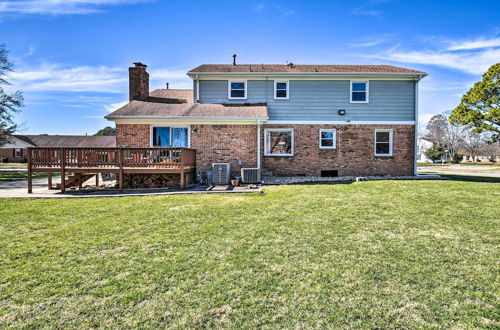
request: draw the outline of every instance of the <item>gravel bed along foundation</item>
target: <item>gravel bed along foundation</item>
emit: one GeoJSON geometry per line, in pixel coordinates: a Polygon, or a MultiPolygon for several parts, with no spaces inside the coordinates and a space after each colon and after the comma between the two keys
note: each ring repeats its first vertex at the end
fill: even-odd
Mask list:
{"type": "Polygon", "coordinates": [[[444,180],[448,179],[439,175],[420,175],[416,176],[374,176],[358,177],[353,176],[335,177],[317,177],[313,176],[293,177],[267,177],[263,178],[262,185],[281,185],[288,184],[311,183],[345,182],[349,182],[356,181],[359,177],[358,181],[365,181],[388,180],[444,180]]]}

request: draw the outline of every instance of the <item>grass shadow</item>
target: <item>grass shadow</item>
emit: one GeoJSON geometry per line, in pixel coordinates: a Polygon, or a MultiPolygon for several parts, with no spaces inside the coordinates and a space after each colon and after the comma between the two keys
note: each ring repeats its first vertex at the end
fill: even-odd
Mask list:
{"type": "Polygon", "coordinates": [[[479,176],[463,175],[447,174],[443,174],[439,173],[440,176],[445,177],[449,179],[454,181],[471,182],[495,183],[500,183],[500,178],[496,177],[479,176]]]}

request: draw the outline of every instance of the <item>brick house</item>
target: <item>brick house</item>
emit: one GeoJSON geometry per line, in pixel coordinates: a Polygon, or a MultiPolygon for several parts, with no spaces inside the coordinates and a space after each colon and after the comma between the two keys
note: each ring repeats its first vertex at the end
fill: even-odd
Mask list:
{"type": "Polygon", "coordinates": [[[67,147],[112,147],[116,146],[116,140],[114,136],[95,136],[73,135],[12,135],[8,143],[0,147],[0,159],[3,161],[21,163],[27,161],[27,148],[32,147],[50,147],[54,148],[67,147]]]}
{"type": "Polygon", "coordinates": [[[193,90],[158,89],[150,93],[147,66],[139,62],[129,69],[129,103],[105,117],[116,123],[116,145],[129,147],[182,146],[196,149],[196,166],[198,171],[210,170],[213,162],[230,163],[233,175],[239,175],[241,168],[260,168],[264,174],[284,176],[414,175],[416,168],[416,127],[418,115],[418,81],[427,75],[423,72],[387,65],[276,65],[261,64],[241,65],[240,64],[201,65],[186,73],[193,81],[193,90]]]}

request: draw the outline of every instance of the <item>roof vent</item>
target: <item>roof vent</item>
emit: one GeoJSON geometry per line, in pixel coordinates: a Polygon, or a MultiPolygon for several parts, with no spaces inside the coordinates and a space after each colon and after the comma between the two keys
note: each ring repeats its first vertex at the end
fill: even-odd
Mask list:
{"type": "Polygon", "coordinates": [[[233,59],[233,66],[237,65],[236,64],[236,60],[237,54],[234,54],[232,55],[233,59]]]}

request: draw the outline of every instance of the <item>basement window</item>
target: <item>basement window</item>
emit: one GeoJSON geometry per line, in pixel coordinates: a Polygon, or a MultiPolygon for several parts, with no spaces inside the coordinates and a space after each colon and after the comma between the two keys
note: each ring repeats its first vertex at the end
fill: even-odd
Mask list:
{"type": "Polygon", "coordinates": [[[368,81],[366,80],[364,81],[351,81],[350,84],[350,103],[368,103],[368,81]]]}
{"type": "Polygon", "coordinates": [[[334,129],[320,129],[320,134],[319,141],[320,149],[335,149],[336,147],[336,130],[334,129]]]}
{"type": "Polygon", "coordinates": [[[275,87],[274,91],[275,99],[289,99],[289,94],[288,90],[289,82],[287,81],[275,81],[274,87],[275,87]]]}
{"type": "Polygon", "coordinates": [[[265,147],[264,154],[267,156],[293,156],[294,144],[294,133],[293,129],[265,129],[264,133],[265,135],[265,147]]]}
{"type": "Polygon", "coordinates": [[[375,156],[392,156],[393,152],[393,133],[392,129],[376,129],[375,132],[375,156]]]}
{"type": "Polygon", "coordinates": [[[247,88],[246,90],[247,82],[245,81],[229,81],[228,84],[228,99],[246,99],[247,97],[247,88]]]}

